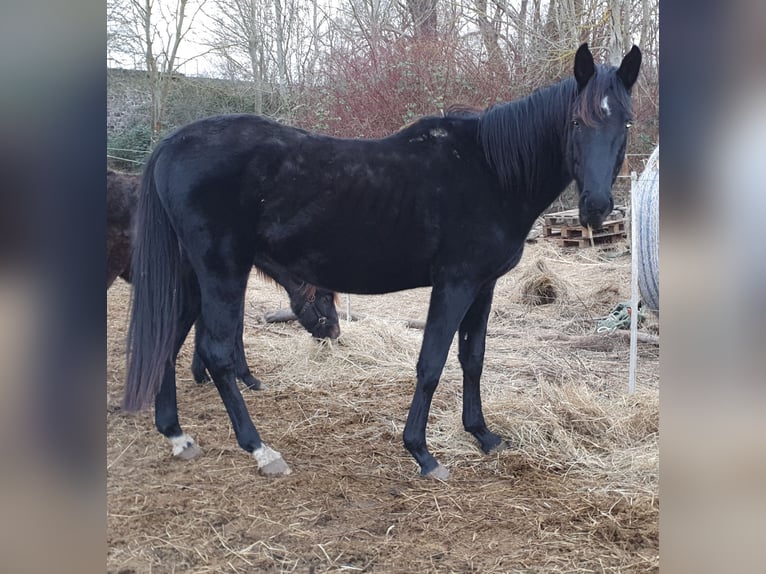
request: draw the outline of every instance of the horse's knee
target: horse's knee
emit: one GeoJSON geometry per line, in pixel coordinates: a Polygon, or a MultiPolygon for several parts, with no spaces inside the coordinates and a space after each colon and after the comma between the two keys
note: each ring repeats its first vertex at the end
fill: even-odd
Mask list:
{"type": "Polygon", "coordinates": [[[480,376],[483,368],[483,353],[463,351],[458,353],[459,363],[464,373],[472,375],[476,375],[480,376]]]}
{"type": "Polygon", "coordinates": [[[431,397],[438,385],[441,371],[441,367],[436,367],[435,365],[429,364],[419,361],[416,368],[418,385],[427,396],[431,397]]]}
{"type": "Polygon", "coordinates": [[[465,379],[471,381],[479,381],[481,377],[483,370],[483,365],[480,363],[475,363],[471,363],[461,364],[463,374],[465,379]]]}

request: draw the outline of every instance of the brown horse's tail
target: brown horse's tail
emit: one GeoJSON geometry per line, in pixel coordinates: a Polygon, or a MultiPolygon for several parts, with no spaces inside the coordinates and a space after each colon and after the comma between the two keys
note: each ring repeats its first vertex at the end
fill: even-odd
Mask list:
{"type": "Polygon", "coordinates": [[[173,358],[182,289],[181,274],[182,256],[177,236],[157,193],[157,183],[155,177],[155,167],[162,154],[163,145],[161,142],[151,155],[144,170],[134,224],[135,232],[131,266],[133,293],[130,324],[127,339],[128,371],[122,407],[128,411],[136,411],[150,406],[160,389],[163,377],[173,358]]]}

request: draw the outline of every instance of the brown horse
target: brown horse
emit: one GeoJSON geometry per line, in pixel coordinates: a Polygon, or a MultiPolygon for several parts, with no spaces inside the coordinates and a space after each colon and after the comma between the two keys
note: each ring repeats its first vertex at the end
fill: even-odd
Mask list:
{"type": "MultiPolygon", "coordinates": [[[[141,175],[137,174],[120,173],[112,170],[107,170],[107,290],[118,276],[131,283],[131,270],[130,266],[133,236],[133,218],[137,208],[141,175]]],[[[340,333],[339,323],[335,306],[335,293],[297,280],[288,274],[275,272],[272,278],[259,268],[260,273],[285,288],[289,297],[291,307],[301,325],[316,338],[337,338],[340,333]]],[[[252,375],[246,362],[242,340],[244,312],[244,306],[240,315],[238,327],[238,341],[236,349],[236,366],[237,376],[247,386],[254,389],[261,388],[261,382],[252,375]]],[[[195,381],[200,384],[209,380],[206,367],[195,346],[192,370],[195,381]]]]}

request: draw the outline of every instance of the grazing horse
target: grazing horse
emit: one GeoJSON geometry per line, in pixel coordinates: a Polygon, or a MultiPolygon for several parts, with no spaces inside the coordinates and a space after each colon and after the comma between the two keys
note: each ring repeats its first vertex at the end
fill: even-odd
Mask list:
{"type": "Polygon", "coordinates": [[[138,191],[140,176],[107,170],[107,194],[106,209],[107,231],[107,290],[118,276],[122,277],[125,281],[130,282],[130,265],[132,238],[132,224],[138,201],[138,191]]]}
{"type": "Polygon", "coordinates": [[[426,286],[433,287],[416,371],[417,382],[402,439],[424,475],[445,480],[449,473],[427,449],[426,426],[431,402],[456,331],[459,338],[458,356],[463,372],[463,424],[486,454],[503,445],[501,437],[489,430],[483,417],[480,390],[487,322],[496,280],[519,263],[529,229],[541,213],[574,179],[579,189],[580,223],[598,228],[614,206],[611,189],[624,158],[631,117],[631,89],[639,73],[642,52],[634,46],[618,67],[596,65],[586,43],[576,51],[573,76],[516,101],[494,106],[480,113],[426,117],[383,139],[340,139],[308,132],[253,115],[216,116],[191,123],[166,138],[155,149],[146,166],[138,214],[138,235],[133,258],[135,294],[129,331],[129,364],[123,404],[128,411],[154,405],[157,430],[170,440],[174,454],[186,459],[199,453],[199,447],[178,423],[174,360],[191,325],[199,319],[198,346],[229,414],[239,445],[255,458],[261,474],[277,475],[291,472],[280,453],[263,443],[235,383],[236,326],[251,265],[288,272],[304,281],[337,291],[376,294],[426,286]]]}
{"type": "MultiPolygon", "coordinates": [[[[107,290],[118,276],[131,283],[130,262],[133,238],[133,222],[138,202],[141,175],[122,173],[107,169],[107,290]]],[[[284,287],[288,294],[291,308],[302,326],[316,338],[337,338],[340,333],[339,322],[335,306],[336,296],[333,292],[299,281],[287,273],[277,271],[271,279],[284,287]]],[[[253,376],[246,362],[243,342],[244,300],[237,327],[236,375],[248,388],[259,389],[263,384],[253,376]]],[[[192,365],[192,374],[198,384],[209,380],[204,362],[195,347],[192,365]]],[[[268,277],[265,273],[261,272],[262,277],[268,277]]]]}

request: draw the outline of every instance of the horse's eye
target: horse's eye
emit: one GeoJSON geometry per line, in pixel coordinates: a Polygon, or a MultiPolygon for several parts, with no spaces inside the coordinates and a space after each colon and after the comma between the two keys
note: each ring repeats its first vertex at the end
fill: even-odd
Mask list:
{"type": "Polygon", "coordinates": [[[631,121],[627,121],[626,124],[626,128],[631,128],[633,126],[633,122],[631,121]]]}
{"type": "Polygon", "coordinates": [[[571,123],[572,125],[572,126],[576,127],[580,125],[580,123],[578,119],[572,119],[571,123]]]}

